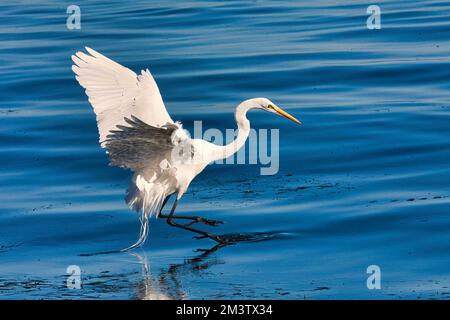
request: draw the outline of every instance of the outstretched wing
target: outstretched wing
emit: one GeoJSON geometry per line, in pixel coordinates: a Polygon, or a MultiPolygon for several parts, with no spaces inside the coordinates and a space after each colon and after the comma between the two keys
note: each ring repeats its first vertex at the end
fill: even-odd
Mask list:
{"type": "Polygon", "coordinates": [[[132,115],[137,117],[149,125],[156,127],[160,127],[167,123],[173,123],[165,107],[157,85],[148,69],[142,72],[138,75],[129,69],[115,62],[92,49],[86,47],[88,54],[82,52],[78,52],[71,57],[75,64],[72,68],[80,85],[84,88],[96,115],[101,144],[104,148],[104,142],[110,131],[115,129],[117,125],[125,125],[124,118],[128,118],[132,115]]]}

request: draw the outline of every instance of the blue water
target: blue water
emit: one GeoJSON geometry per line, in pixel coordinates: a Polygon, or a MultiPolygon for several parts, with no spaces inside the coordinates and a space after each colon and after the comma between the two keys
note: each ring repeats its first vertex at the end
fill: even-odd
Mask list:
{"type": "Polygon", "coordinates": [[[330,299],[450,298],[450,6],[448,1],[286,1],[110,1],[102,3],[94,1],[39,1],[0,2],[0,40],[0,297],[9,299],[70,298],[131,299],[154,298],[199,299],[217,298],[330,299]],[[95,118],[85,95],[72,74],[70,55],[88,45],[136,71],[148,67],[155,76],[170,114],[191,129],[195,120],[203,120],[203,128],[234,128],[233,108],[244,99],[265,95],[304,122],[300,127],[273,115],[255,111],[248,115],[254,128],[280,129],[280,170],[276,176],[260,176],[260,165],[212,165],[194,180],[178,207],[178,213],[199,215],[226,222],[210,230],[220,234],[237,233],[260,241],[244,241],[202,256],[193,249],[212,247],[211,241],[191,239],[192,234],[168,226],[163,220],[152,220],[149,239],[143,249],[129,253],[89,256],[80,254],[123,248],[137,240],[139,225],[137,215],[129,210],[122,199],[131,173],[108,165],[108,158],[99,146],[95,118]],[[81,30],[66,29],[66,7],[77,3],[81,9],[81,30]],[[381,30],[367,30],[367,6],[371,4],[381,6],[381,30]],[[78,265],[81,269],[82,288],[70,290],[66,287],[68,265],[78,265]],[[369,290],[366,285],[368,265],[378,265],[381,270],[381,290],[369,290]]]}

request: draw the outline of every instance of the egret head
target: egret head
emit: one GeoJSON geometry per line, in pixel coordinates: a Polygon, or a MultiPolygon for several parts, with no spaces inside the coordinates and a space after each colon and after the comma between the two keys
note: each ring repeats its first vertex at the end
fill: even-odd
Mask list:
{"type": "Polygon", "coordinates": [[[267,98],[256,98],[248,100],[251,101],[253,105],[253,107],[260,109],[286,117],[286,118],[295,122],[299,124],[301,124],[301,122],[297,119],[279,107],[267,98]]]}

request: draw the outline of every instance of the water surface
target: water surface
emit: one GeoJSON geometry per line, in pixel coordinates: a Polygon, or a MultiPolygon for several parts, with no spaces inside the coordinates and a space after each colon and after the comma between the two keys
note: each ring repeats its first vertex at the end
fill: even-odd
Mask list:
{"type": "Polygon", "coordinates": [[[66,29],[66,7],[74,2],[54,1],[21,1],[0,3],[0,88],[2,93],[0,109],[0,297],[10,299],[70,298],[130,299],[157,298],[194,299],[257,299],[449,298],[450,294],[450,167],[450,22],[448,1],[376,1],[382,11],[382,30],[366,29],[367,6],[375,3],[362,1],[203,1],[107,1],[81,1],[81,30],[66,29]],[[303,121],[301,128],[275,116],[255,111],[248,116],[254,128],[280,129],[280,170],[276,176],[260,176],[260,165],[212,165],[194,180],[178,208],[180,214],[196,214],[226,222],[213,230],[220,234],[238,234],[260,241],[244,241],[205,255],[192,250],[215,245],[207,240],[194,240],[189,233],[168,227],[165,222],[152,220],[149,239],[143,248],[132,253],[86,256],[81,254],[125,248],[137,239],[139,225],[137,215],[129,210],[122,199],[131,173],[108,165],[107,157],[99,146],[95,118],[87,98],[72,75],[70,55],[88,45],[136,71],[148,67],[155,76],[170,114],[191,130],[195,120],[203,120],[203,128],[234,128],[233,109],[243,99],[266,96],[303,121]],[[77,264],[82,270],[82,290],[66,289],[66,267],[77,264]],[[382,272],[382,290],[367,290],[367,266],[378,265],[382,272]]]}

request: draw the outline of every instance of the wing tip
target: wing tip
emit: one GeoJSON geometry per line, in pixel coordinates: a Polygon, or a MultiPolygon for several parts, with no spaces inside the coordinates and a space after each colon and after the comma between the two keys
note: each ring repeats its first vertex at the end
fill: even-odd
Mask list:
{"type": "Polygon", "coordinates": [[[99,53],[98,52],[91,48],[87,46],[85,46],[85,49],[90,55],[95,56],[99,53]]]}
{"type": "Polygon", "coordinates": [[[80,69],[78,65],[72,65],[72,71],[78,76],[80,73],[80,69]]]}

